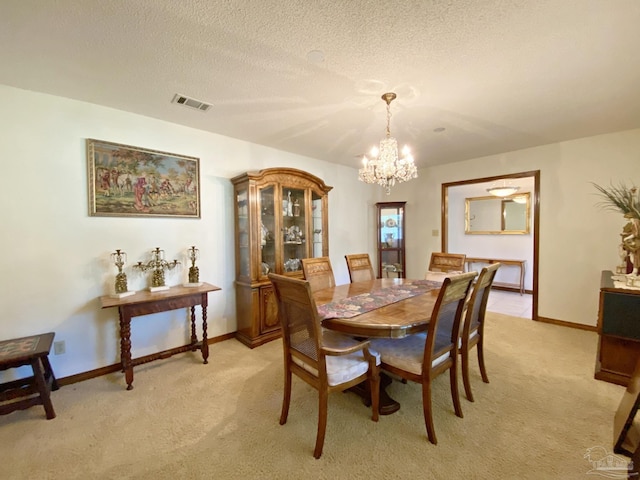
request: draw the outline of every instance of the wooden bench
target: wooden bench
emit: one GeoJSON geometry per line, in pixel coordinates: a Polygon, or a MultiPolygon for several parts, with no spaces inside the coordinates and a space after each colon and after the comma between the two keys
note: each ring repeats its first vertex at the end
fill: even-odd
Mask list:
{"type": "Polygon", "coordinates": [[[8,414],[16,410],[22,410],[35,405],[43,405],[47,419],[53,419],[56,415],[50,397],[50,392],[59,388],[48,358],[55,333],[47,333],[4,341],[0,341],[0,371],[30,365],[33,371],[33,376],[20,379],[0,384],[0,415],[8,414]]]}
{"type": "Polygon", "coordinates": [[[488,258],[466,257],[465,262],[467,265],[467,271],[472,271],[472,263],[481,263],[488,264],[499,263],[502,265],[518,267],[520,270],[519,283],[517,284],[494,282],[492,287],[514,288],[518,288],[521,295],[525,293],[525,260],[500,259],[496,258],[488,258]]]}

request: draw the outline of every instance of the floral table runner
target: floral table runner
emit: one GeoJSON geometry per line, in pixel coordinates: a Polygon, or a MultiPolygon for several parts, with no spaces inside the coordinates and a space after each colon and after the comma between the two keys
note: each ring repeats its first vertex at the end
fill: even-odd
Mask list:
{"type": "Polygon", "coordinates": [[[333,318],[351,318],[378,308],[439,288],[443,285],[441,282],[429,280],[415,280],[403,284],[384,288],[367,293],[345,298],[343,300],[318,306],[318,311],[319,315],[322,319],[333,318]]]}

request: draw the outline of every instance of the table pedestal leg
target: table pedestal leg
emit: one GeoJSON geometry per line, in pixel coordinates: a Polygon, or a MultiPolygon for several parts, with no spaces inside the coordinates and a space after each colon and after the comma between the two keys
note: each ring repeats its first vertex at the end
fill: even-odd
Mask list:
{"type": "MultiPolygon", "coordinates": [[[[392,380],[389,376],[381,372],[380,375],[379,411],[379,415],[389,415],[396,412],[400,409],[400,403],[390,397],[386,391],[386,388],[391,384],[392,380]]],[[[364,405],[368,407],[371,406],[370,391],[368,382],[362,382],[362,383],[351,388],[348,391],[355,393],[362,398],[364,405]]]]}

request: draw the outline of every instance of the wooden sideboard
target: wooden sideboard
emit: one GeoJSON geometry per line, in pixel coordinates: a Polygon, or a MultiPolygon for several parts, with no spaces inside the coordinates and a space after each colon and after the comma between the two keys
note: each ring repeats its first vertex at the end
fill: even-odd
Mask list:
{"type": "Polygon", "coordinates": [[[601,275],[601,281],[597,330],[599,337],[595,373],[595,378],[620,385],[627,386],[640,355],[640,290],[632,289],[616,288],[612,279],[613,272],[604,270],[601,275]]]}

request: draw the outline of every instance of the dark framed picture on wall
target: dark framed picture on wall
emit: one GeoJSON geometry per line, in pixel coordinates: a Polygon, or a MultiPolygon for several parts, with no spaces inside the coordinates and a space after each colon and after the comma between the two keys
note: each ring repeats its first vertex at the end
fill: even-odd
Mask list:
{"type": "Polygon", "coordinates": [[[89,210],[91,216],[149,216],[200,218],[200,192],[199,159],[192,157],[92,139],[87,139],[89,210]]]}

